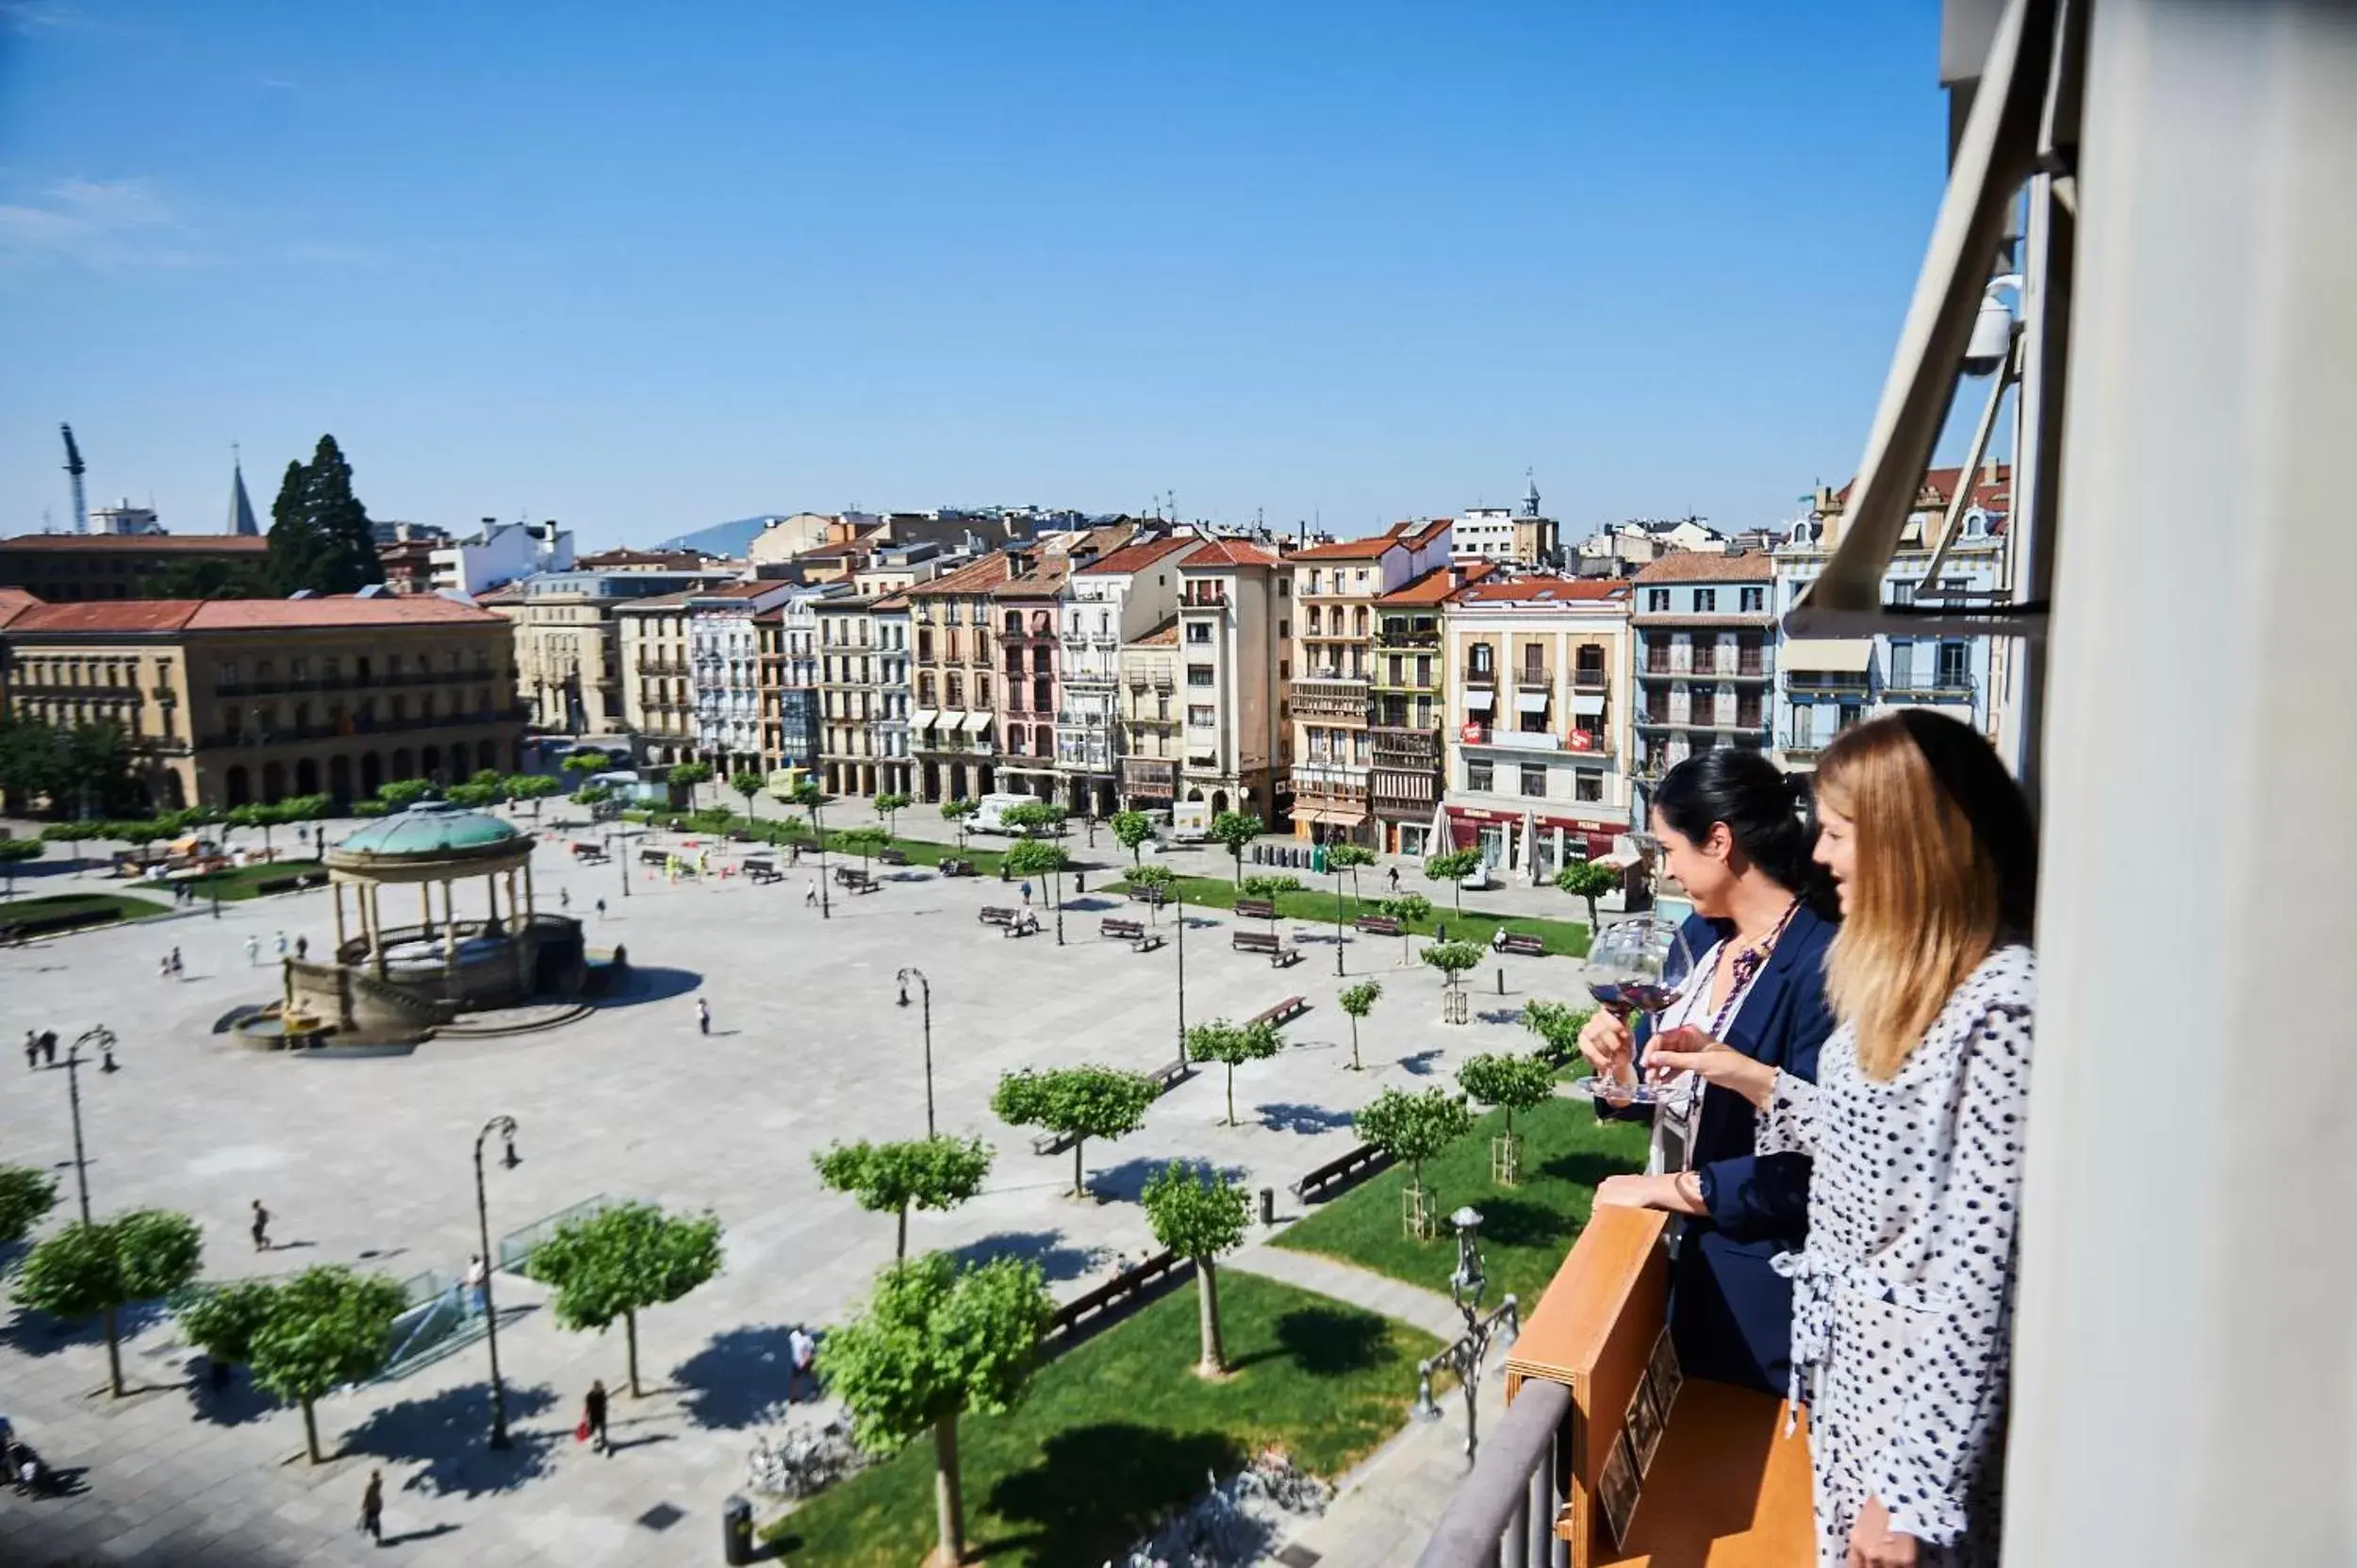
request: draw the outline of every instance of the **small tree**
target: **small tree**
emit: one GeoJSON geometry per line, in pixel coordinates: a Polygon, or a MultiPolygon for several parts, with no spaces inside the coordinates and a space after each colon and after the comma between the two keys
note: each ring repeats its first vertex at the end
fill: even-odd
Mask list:
{"type": "Polygon", "coordinates": [[[828,889],[825,859],[827,844],[820,813],[832,800],[814,779],[804,778],[783,798],[785,802],[807,813],[815,848],[818,857],[818,878],[822,918],[831,918],[831,900],[828,889]]]}
{"type": "Polygon", "coordinates": [[[1555,1097],[1554,1069],[1540,1057],[1501,1053],[1485,1053],[1469,1058],[1458,1070],[1459,1083],[1473,1100],[1500,1107],[1505,1113],[1504,1137],[1492,1140],[1492,1180],[1508,1186],[1518,1181],[1521,1145],[1512,1126],[1516,1109],[1531,1110],[1555,1097]]]}
{"type": "Polygon", "coordinates": [[[536,821],[540,817],[542,801],[562,788],[558,781],[544,775],[514,774],[503,780],[503,787],[510,802],[531,801],[536,821]]]}
{"type": "Polygon", "coordinates": [[[566,757],[560,765],[561,771],[585,776],[606,770],[610,760],[601,754],[588,752],[576,752],[566,757]]]}
{"type": "MultiPolygon", "coordinates": [[[[432,782],[422,779],[408,779],[388,782],[381,785],[376,797],[385,801],[389,810],[404,810],[431,795],[434,789],[432,782]]],[[[574,764],[585,759],[577,757],[569,759],[566,766],[569,770],[592,771],[596,769],[574,769],[574,764]]],[[[251,817],[244,823],[237,823],[237,811],[246,808],[235,808],[228,816],[234,825],[251,825],[251,817]]]]}
{"type": "Polygon", "coordinates": [[[1261,874],[1244,878],[1238,889],[1245,897],[1274,903],[1285,894],[1301,891],[1302,884],[1298,877],[1281,874],[1261,874]]]}
{"type": "Polygon", "coordinates": [[[190,1288],[176,1297],[173,1308],[187,1340],[205,1352],[213,1366],[215,1386],[224,1385],[230,1367],[252,1362],[254,1342],[276,1306],[276,1285],[271,1280],[248,1279],[224,1285],[190,1288]]]}
{"type": "Polygon", "coordinates": [[[1238,1126],[1233,1100],[1233,1072],[1240,1064],[1272,1058],[1281,1050],[1284,1042],[1277,1025],[1262,1019],[1239,1026],[1224,1019],[1214,1019],[1189,1029],[1185,1038],[1190,1060],[1220,1062],[1226,1068],[1227,1126],[1238,1126]]]}
{"type": "Polygon", "coordinates": [[[1415,1095],[1387,1088],[1355,1114],[1354,1121],[1360,1136],[1395,1160],[1409,1163],[1411,1176],[1403,1195],[1403,1221],[1408,1233],[1416,1240],[1428,1240],[1435,1231],[1434,1216],[1437,1207],[1422,1181],[1422,1164],[1471,1131],[1474,1119],[1461,1099],[1436,1086],[1415,1095]]]}
{"type": "MultiPolygon", "coordinates": [[[[1160,865],[1138,865],[1127,878],[1128,886],[1133,891],[1165,895],[1178,880],[1177,874],[1170,867],[1160,865]]],[[[1159,905],[1149,901],[1149,918],[1156,917],[1159,905]]]]}
{"type": "Polygon", "coordinates": [[[1064,944],[1061,900],[1061,875],[1070,865],[1069,856],[1061,846],[1027,837],[1010,847],[1000,863],[1008,874],[1024,878],[1042,876],[1048,879],[1050,900],[1055,912],[1058,945],[1064,944]]]}
{"type": "Polygon", "coordinates": [[[0,838],[0,871],[5,873],[7,888],[6,897],[13,899],[13,881],[17,865],[40,858],[44,852],[44,845],[38,839],[0,838]]]}
{"type": "Polygon", "coordinates": [[[979,1195],[993,1161],[993,1151],[979,1139],[964,1140],[948,1135],[877,1144],[833,1145],[812,1159],[826,1186],[853,1196],[863,1209],[897,1215],[896,1262],[905,1259],[908,1211],[913,1207],[945,1212],[979,1195]]]}
{"type": "Polygon", "coordinates": [[[1433,907],[1428,900],[1418,894],[1404,894],[1383,900],[1378,906],[1381,913],[1400,923],[1403,945],[1403,966],[1411,963],[1413,928],[1429,920],[1433,907]]]}
{"type": "Polygon", "coordinates": [[[1576,1059],[1578,1055],[1578,1036],[1592,1015],[1594,1009],[1541,999],[1534,999],[1525,1004],[1522,1014],[1522,1024],[1543,1042],[1541,1049],[1550,1065],[1559,1067],[1576,1059]]]}
{"type": "Polygon", "coordinates": [[[38,1245],[25,1262],[14,1294],[20,1303],[62,1319],[100,1316],[107,1349],[111,1395],[124,1395],[117,1318],[121,1306],[169,1296],[193,1280],[202,1263],[202,1234],[195,1222],[184,1214],[159,1210],[136,1210],[98,1222],[76,1221],[38,1245]]]}
{"type": "Polygon", "coordinates": [[[1429,880],[1448,883],[1452,889],[1457,911],[1462,915],[1462,880],[1485,863],[1479,849],[1467,849],[1449,851],[1429,857],[1425,864],[1425,873],[1429,880]]]}
{"type": "Polygon", "coordinates": [[[454,804],[479,810],[496,805],[503,799],[503,793],[498,784],[469,782],[451,786],[446,793],[448,800],[454,804]]]}
{"type": "Polygon", "coordinates": [[[1344,988],[1338,997],[1339,1004],[1351,1020],[1352,1045],[1351,1071],[1361,1070],[1358,1023],[1371,1013],[1373,1007],[1383,992],[1379,983],[1370,980],[1344,988]]]}
{"type": "Polygon", "coordinates": [[[1458,983],[1460,975],[1477,966],[1482,962],[1485,950],[1480,944],[1467,941],[1452,941],[1433,944],[1422,949],[1421,956],[1424,962],[1442,972],[1444,990],[1453,989],[1458,983]]]}
{"type": "Polygon", "coordinates": [[[890,1453],[930,1429],[934,1440],[938,1568],[952,1568],[964,1560],[963,1510],[956,1423],[964,1411],[1001,1414],[1020,1402],[1037,1361],[1039,1338],[1055,1313],[1035,1264],[1005,1258],[961,1273],[948,1257],[937,1253],[896,1264],[882,1275],[865,1311],[828,1336],[818,1350],[818,1370],[851,1413],[855,1442],[871,1453],[890,1453]]]}
{"type": "Polygon", "coordinates": [[[393,1322],[406,1306],[400,1285],[385,1274],[357,1275],[342,1264],[312,1267],[275,1286],[271,1313],[251,1337],[248,1352],[255,1381],[267,1391],[298,1403],[303,1414],[308,1458],[312,1463],[323,1462],[316,1426],[315,1403],[338,1388],[360,1381],[381,1369],[389,1351],[393,1322]]]}
{"type": "Polygon", "coordinates": [[[56,1198],[56,1180],[47,1173],[28,1167],[0,1165],[0,1246],[21,1241],[53,1209],[56,1198]]]}
{"type": "Polygon", "coordinates": [[[1027,838],[1044,838],[1055,836],[1062,832],[1067,814],[1063,806],[1045,801],[1031,801],[1000,812],[1000,823],[1015,830],[1027,838]]]}
{"type": "Polygon", "coordinates": [[[672,765],[667,775],[667,781],[675,803],[683,800],[692,805],[695,787],[711,781],[716,773],[711,764],[699,761],[692,761],[672,765]]]}
{"type": "Polygon", "coordinates": [[[1144,812],[1126,810],[1115,813],[1110,819],[1110,826],[1117,841],[1132,855],[1133,868],[1142,865],[1142,847],[1153,834],[1152,819],[1144,812]]]}
{"type": "Polygon", "coordinates": [[[1592,935],[1598,927],[1597,898],[1619,889],[1622,885],[1622,874],[1619,868],[1604,862],[1591,860],[1569,863],[1555,875],[1554,883],[1560,891],[1584,900],[1589,928],[1592,935]]]}
{"type": "Polygon", "coordinates": [[[45,824],[41,830],[40,837],[43,843],[62,843],[68,845],[70,859],[76,867],[80,864],[79,844],[93,837],[92,824],[79,820],[45,824]]]}
{"type": "Polygon", "coordinates": [[[885,820],[887,836],[897,835],[897,816],[915,802],[912,796],[898,792],[884,792],[876,796],[872,802],[875,809],[885,820]]]}
{"type": "Polygon", "coordinates": [[[1160,1092],[1155,1082],[1143,1075],[1099,1065],[1042,1071],[1025,1069],[1003,1075],[992,1098],[992,1111],[1012,1126],[1035,1126],[1072,1140],[1074,1198],[1084,1197],[1083,1147],[1088,1138],[1111,1139],[1125,1135],[1142,1127],[1146,1113],[1160,1092]]]}
{"type": "Polygon", "coordinates": [[[721,1224],[709,1213],[692,1217],[669,1216],[652,1203],[625,1202],[563,1224],[527,1256],[526,1273],[555,1287],[554,1320],[565,1329],[604,1330],[618,1316],[625,1326],[629,1387],[633,1397],[641,1396],[635,1322],[637,1312],[680,1299],[719,1272],[721,1224]]]}
{"type": "Polygon", "coordinates": [[[889,845],[889,834],[881,825],[864,824],[837,832],[836,847],[859,854],[865,874],[872,856],[889,845]]]}
{"type": "Polygon", "coordinates": [[[1327,871],[1337,875],[1339,899],[1339,876],[1344,873],[1350,874],[1354,900],[1359,897],[1359,871],[1376,862],[1377,856],[1372,849],[1358,844],[1339,843],[1326,846],[1326,863],[1327,871]]]}
{"type": "Polygon", "coordinates": [[[970,820],[979,809],[979,801],[972,799],[960,797],[944,802],[939,809],[943,818],[951,824],[958,836],[958,841],[961,850],[965,847],[970,830],[970,820]]]}
{"type": "Polygon", "coordinates": [[[1155,1236],[1163,1247],[1194,1261],[1197,1274],[1200,1338],[1199,1376],[1219,1377],[1226,1369],[1218,1316],[1215,1259],[1242,1244],[1248,1224],[1249,1192],[1217,1172],[1196,1170],[1174,1162],[1147,1181],[1140,1196],[1155,1236]]]}
{"type": "Polygon", "coordinates": [[[1242,854],[1264,831],[1264,823],[1260,817],[1248,813],[1221,812],[1210,823],[1209,834],[1212,839],[1228,849],[1233,864],[1233,882],[1240,887],[1242,883],[1242,854]]]}
{"type": "Polygon", "coordinates": [[[730,787],[745,799],[748,821],[757,818],[755,803],[764,787],[765,782],[761,775],[750,770],[742,770],[731,775],[729,782],[730,787]]]}

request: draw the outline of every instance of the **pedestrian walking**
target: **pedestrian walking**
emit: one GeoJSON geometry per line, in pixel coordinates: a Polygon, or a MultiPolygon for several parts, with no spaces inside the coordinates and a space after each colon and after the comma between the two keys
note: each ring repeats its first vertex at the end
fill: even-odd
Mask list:
{"type": "Polygon", "coordinates": [[[260,949],[260,941],[257,935],[250,934],[245,941],[244,946],[250,966],[258,966],[258,956],[260,949]]]}
{"type": "Polygon", "coordinates": [[[272,1216],[258,1198],[252,1201],[251,1231],[256,1251],[268,1250],[271,1245],[268,1238],[268,1229],[272,1216]]]}
{"type": "Polygon", "coordinates": [[[1020,893],[1023,904],[1028,909],[1030,905],[1032,898],[1032,887],[1027,878],[1020,885],[1020,893]]]}
{"type": "Polygon", "coordinates": [[[569,890],[561,886],[559,892],[560,910],[569,910],[569,890]]]}
{"type": "Polygon", "coordinates": [[[300,935],[296,939],[294,945],[294,955],[299,963],[307,959],[307,936],[300,935]]]}
{"type": "Polygon", "coordinates": [[[29,1071],[37,1069],[40,1064],[40,1041],[36,1032],[28,1029],[25,1037],[25,1048],[29,1071]]]}
{"type": "Polygon", "coordinates": [[[611,1447],[607,1430],[607,1395],[602,1380],[594,1380],[585,1395],[580,1435],[591,1444],[596,1452],[610,1456],[611,1447]]]}
{"type": "Polygon", "coordinates": [[[807,1382],[816,1395],[816,1392],[815,1367],[816,1340],[803,1326],[797,1324],[789,1333],[789,1366],[787,1403],[793,1404],[797,1386],[807,1382]]]}
{"type": "Polygon", "coordinates": [[[376,1545],[383,1546],[382,1518],[384,1502],[384,1488],[381,1471],[372,1469],[361,1500],[359,1527],[361,1531],[370,1535],[376,1545]]]}
{"type": "Polygon", "coordinates": [[[289,947],[289,942],[285,931],[281,930],[276,933],[275,939],[275,949],[277,957],[283,961],[287,957],[289,947]]]}
{"type": "Polygon", "coordinates": [[[710,1034],[711,1014],[708,1001],[700,996],[696,1000],[696,1014],[700,1033],[706,1036],[710,1034]]]}
{"type": "Polygon", "coordinates": [[[176,978],[184,974],[184,964],[181,950],[176,945],[171,951],[170,963],[172,974],[176,978]]]}
{"type": "Polygon", "coordinates": [[[817,883],[813,879],[806,882],[805,907],[816,907],[819,902],[817,883]]]}
{"type": "Polygon", "coordinates": [[[474,1254],[462,1278],[462,1284],[467,1312],[470,1316],[485,1316],[486,1305],[487,1268],[482,1254],[474,1254]]]}
{"type": "Polygon", "coordinates": [[[58,1037],[55,1031],[43,1031],[41,1037],[41,1043],[44,1066],[52,1066],[56,1065],[58,1048],[58,1037]]]}
{"type": "Polygon", "coordinates": [[[1398,891],[1400,880],[1398,867],[1395,866],[1389,868],[1387,873],[1389,891],[1395,896],[1398,891]]]}
{"type": "Polygon", "coordinates": [[[595,909],[597,916],[602,920],[606,916],[606,903],[604,898],[601,897],[595,901],[595,909]]]}

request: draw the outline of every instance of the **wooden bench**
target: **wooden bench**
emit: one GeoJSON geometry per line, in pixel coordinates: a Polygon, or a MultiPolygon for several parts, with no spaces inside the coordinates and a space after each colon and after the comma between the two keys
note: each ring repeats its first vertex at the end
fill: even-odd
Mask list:
{"type": "Polygon", "coordinates": [[[1028,911],[1011,907],[984,906],[980,912],[978,917],[981,923],[999,927],[1005,936],[1020,936],[1034,933],[1039,929],[1036,917],[1028,911]]]}
{"type": "Polygon", "coordinates": [[[1167,889],[1160,887],[1132,888],[1127,889],[1126,895],[1129,899],[1157,908],[1166,906],[1171,900],[1167,889]]]}
{"type": "Polygon", "coordinates": [[[1336,1159],[1317,1167],[1292,1184],[1290,1190],[1296,1198],[1305,1202],[1317,1201],[1365,1175],[1390,1164],[1390,1156],[1373,1145],[1363,1145],[1336,1159]]]}
{"type": "Polygon", "coordinates": [[[576,861],[587,864],[604,864],[610,859],[604,847],[591,844],[575,843],[570,846],[570,850],[576,861]]]}
{"type": "Polygon", "coordinates": [[[641,865],[658,867],[664,867],[670,859],[671,851],[661,849],[642,847],[638,853],[638,860],[641,865]]]}
{"type": "Polygon", "coordinates": [[[766,883],[783,881],[783,875],[772,861],[762,859],[750,859],[744,865],[744,873],[750,882],[756,883],[766,883]]]}
{"type": "Polygon", "coordinates": [[[1194,1075],[1194,1066],[1182,1056],[1163,1065],[1147,1075],[1156,1084],[1159,1093],[1166,1093],[1194,1075]]]}
{"type": "Polygon", "coordinates": [[[876,878],[870,873],[864,871],[853,871],[849,875],[838,879],[846,890],[854,894],[870,894],[878,891],[879,885],[876,878]]]}
{"type": "Polygon", "coordinates": [[[1175,1251],[1164,1251],[1131,1268],[1123,1271],[1111,1281],[1072,1299],[1057,1311],[1040,1339],[1043,1346],[1071,1336],[1089,1319],[1099,1317],[1137,1300],[1178,1275],[1189,1263],[1175,1251]]]}
{"type": "Polygon", "coordinates": [[[1492,933],[1491,945],[1492,950],[1525,956],[1544,956],[1547,950],[1541,938],[1532,934],[1505,932],[1502,928],[1492,933]]]}
{"type": "Polygon", "coordinates": [[[1277,909],[1274,900],[1239,898],[1235,902],[1234,911],[1239,917],[1273,920],[1277,917],[1277,909]]]}
{"type": "Polygon", "coordinates": [[[1273,967],[1283,967],[1298,961],[1301,955],[1298,949],[1286,944],[1276,933],[1240,931],[1231,934],[1231,947],[1233,950],[1268,954],[1273,967]]]}
{"type": "Polygon", "coordinates": [[[1402,923],[1395,917],[1377,915],[1360,915],[1354,921],[1355,930],[1360,933],[1393,937],[1397,937],[1403,934],[1402,923]]]}
{"type": "Polygon", "coordinates": [[[1266,1022],[1281,1026],[1305,1014],[1310,1008],[1305,997],[1295,996],[1287,999],[1254,1017],[1251,1022],[1255,1024],[1266,1022]]]}
{"type": "Polygon", "coordinates": [[[1123,940],[1129,943],[1133,951],[1140,952],[1151,951],[1162,945],[1163,939],[1158,933],[1149,932],[1144,924],[1137,921],[1109,916],[1100,921],[1100,937],[1123,940]]]}
{"type": "Polygon", "coordinates": [[[1063,1131],[1047,1131],[1033,1136],[1030,1143],[1033,1153],[1040,1156],[1053,1155],[1068,1150],[1077,1140],[1074,1133],[1063,1131]]]}
{"type": "Polygon", "coordinates": [[[907,867],[910,863],[906,853],[898,850],[886,848],[879,850],[876,855],[877,862],[882,865],[898,867],[907,867]]]}
{"type": "Polygon", "coordinates": [[[937,862],[936,868],[939,875],[946,878],[954,877],[968,877],[975,874],[975,866],[971,860],[958,857],[944,857],[937,862]]]}

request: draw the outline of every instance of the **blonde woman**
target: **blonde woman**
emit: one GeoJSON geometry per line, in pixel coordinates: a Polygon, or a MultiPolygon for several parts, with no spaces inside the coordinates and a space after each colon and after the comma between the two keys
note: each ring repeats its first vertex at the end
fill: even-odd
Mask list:
{"type": "Polygon", "coordinates": [[[1996,1562],[2009,1330],[2036,968],[2029,947],[2036,847],[2025,800],[1986,744],[1961,723],[1912,709],[1847,730],[1821,758],[1816,788],[1821,833],[1816,857],[1835,877],[1844,919],[1828,962],[1827,993],[1839,1025],[1821,1051],[1815,1085],[1701,1039],[1659,1041],[1647,1061],[1652,1072],[1693,1069],[1758,1103],[1757,1152],[1813,1156],[1806,1246],[1775,1261],[1795,1284],[1791,1397],[1809,1404],[1821,1568],[1950,1568],[1996,1562]]]}

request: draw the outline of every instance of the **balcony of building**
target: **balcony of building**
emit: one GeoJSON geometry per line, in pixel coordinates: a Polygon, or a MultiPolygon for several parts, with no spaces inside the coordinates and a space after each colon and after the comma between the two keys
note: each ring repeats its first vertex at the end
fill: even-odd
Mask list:
{"type": "Polygon", "coordinates": [[[1436,768],[1441,765],[1442,750],[1438,729],[1394,726],[1378,726],[1370,730],[1372,762],[1375,767],[1409,769],[1436,768]]]}
{"type": "Polygon", "coordinates": [[[1181,608],[1198,608],[1214,609],[1227,607],[1228,600],[1224,585],[1216,582],[1188,582],[1185,586],[1179,601],[1181,608]]]}
{"type": "Polygon", "coordinates": [[[1290,690],[1291,712],[1297,718],[1336,719],[1364,722],[1369,705],[1368,683],[1361,677],[1322,675],[1294,681],[1290,690]]]}
{"type": "Polygon", "coordinates": [[[1462,748],[1474,750],[1565,752],[1608,760],[1616,753],[1612,738],[1607,731],[1576,729],[1561,734],[1547,730],[1534,731],[1470,723],[1459,729],[1456,742],[1462,748]]]}
{"type": "Polygon", "coordinates": [[[1421,629],[1407,627],[1396,628],[1385,627],[1376,634],[1376,641],[1379,647],[1402,649],[1434,649],[1439,647],[1441,639],[1437,624],[1421,629]]]}
{"type": "Polygon", "coordinates": [[[1885,698],[1904,701],[1957,701],[1969,700],[1977,689],[1977,682],[1970,669],[1951,668],[1921,672],[1900,668],[1892,670],[1883,681],[1882,694],[1885,698]]]}

